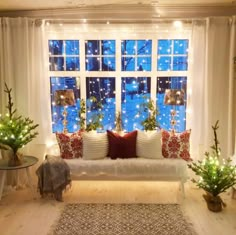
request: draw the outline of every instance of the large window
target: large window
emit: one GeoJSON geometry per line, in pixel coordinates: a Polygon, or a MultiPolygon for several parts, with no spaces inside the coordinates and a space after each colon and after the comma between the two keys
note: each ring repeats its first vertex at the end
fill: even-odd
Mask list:
{"type": "Polygon", "coordinates": [[[144,109],[145,105],[150,99],[156,100],[155,104],[159,111],[157,119],[161,128],[171,130],[170,120],[171,118],[170,113],[173,108],[176,112],[176,124],[175,128],[178,133],[186,129],[187,88],[188,78],[188,59],[189,37],[175,37],[174,33],[167,36],[160,35],[156,32],[149,34],[149,38],[143,38],[143,33],[134,35],[126,33],[117,34],[101,33],[85,34],[72,35],[65,38],[56,37],[48,39],[49,65],[49,72],[51,91],[52,131],[54,132],[63,130],[64,111],[67,110],[67,128],[69,132],[73,132],[79,129],[79,120],[80,100],[84,98],[86,106],[86,124],[90,124],[98,116],[102,125],[96,130],[100,131],[111,130],[115,128],[115,118],[118,111],[121,113],[123,128],[126,132],[136,129],[143,129],[141,123],[147,118],[148,112],[144,109]],[[167,105],[164,101],[165,93],[167,89],[176,89],[184,91],[184,101],[182,105],[167,105]],[[73,105],[62,106],[55,103],[55,95],[57,90],[73,90],[75,99],[73,105]]]}
{"type": "Polygon", "coordinates": [[[187,76],[175,76],[180,73],[188,70],[188,50],[189,40],[185,39],[162,39],[158,41],[157,58],[157,70],[163,72],[176,71],[176,75],[172,76],[158,76],[157,79],[156,95],[157,105],[159,108],[159,115],[158,120],[160,127],[169,130],[172,128],[171,123],[171,110],[174,110],[176,113],[175,117],[176,122],[175,129],[178,132],[182,132],[186,127],[186,108],[187,102],[186,98],[187,90],[187,76]],[[181,103],[181,105],[169,105],[164,102],[165,93],[167,89],[176,90],[182,90],[184,93],[184,103],[181,103]]]}

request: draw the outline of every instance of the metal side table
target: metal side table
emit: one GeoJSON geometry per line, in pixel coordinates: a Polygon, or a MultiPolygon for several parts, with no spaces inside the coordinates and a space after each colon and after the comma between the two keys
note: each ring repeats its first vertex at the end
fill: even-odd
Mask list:
{"type": "Polygon", "coordinates": [[[6,178],[6,175],[7,171],[12,170],[16,170],[16,172],[21,169],[25,169],[26,171],[27,176],[29,185],[33,196],[33,187],[31,178],[29,170],[30,167],[34,165],[38,162],[38,159],[36,157],[30,156],[24,156],[22,165],[14,167],[12,167],[8,166],[8,160],[6,159],[0,159],[0,199],[1,201],[3,189],[6,178]]]}

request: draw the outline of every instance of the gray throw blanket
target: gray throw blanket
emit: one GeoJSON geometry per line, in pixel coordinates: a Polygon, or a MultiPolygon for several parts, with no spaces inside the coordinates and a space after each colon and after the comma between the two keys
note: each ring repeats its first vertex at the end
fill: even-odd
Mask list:
{"type": "Polygon", "coordinates": [[[36,173],[38,177],[38,189],[42,197],[43,197],[48,194],[53,194],[56,200],[61,201],[62,201],[62,194],[63,190],[65,190],[67,186],[71,184],[70,171],[69,167],[65,161],[60,157],[59,156],[47,155],[46,158],[36,171],[36,173]]]}

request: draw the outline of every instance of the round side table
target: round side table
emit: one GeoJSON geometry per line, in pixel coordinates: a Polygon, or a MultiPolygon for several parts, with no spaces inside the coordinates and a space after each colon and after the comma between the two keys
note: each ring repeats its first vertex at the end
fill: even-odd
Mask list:
{"type": "Polygon", "coordinates": [[[6,175],[7,171],[14,170],[16,170],[16,172],[21,169],[25,169],[26,171],[27,176],[29,185],[33,195],[33,187],[31,178],[29,170],[29,168],[38,162],[38,160],[36,157],[30,156],[23,156],[23,163],[19,166],[12,167],[8,166],[8,159],[0,159],[0,200],[1,200],[4,184],[6,179],[6,175]]]}

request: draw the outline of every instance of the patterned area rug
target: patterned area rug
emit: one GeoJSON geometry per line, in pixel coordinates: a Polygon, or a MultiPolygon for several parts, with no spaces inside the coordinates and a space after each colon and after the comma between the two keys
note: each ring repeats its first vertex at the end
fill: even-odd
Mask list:
{"type": "Polygon", "coordinates": [[[67,204],[65,207],[51,234],[56,235],[196,235],[190,224],[185,219],[179,205],[175,204],[67,204]]]}

